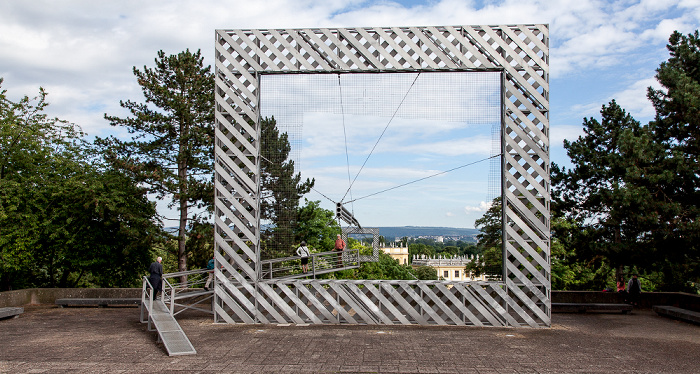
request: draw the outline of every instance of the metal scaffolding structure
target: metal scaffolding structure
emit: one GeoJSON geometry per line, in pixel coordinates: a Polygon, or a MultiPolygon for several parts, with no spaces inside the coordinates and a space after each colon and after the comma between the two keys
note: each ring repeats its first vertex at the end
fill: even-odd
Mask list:
{"type": "Polygon", "coordinates": [[[551,325],[550,222],[548,36],[548,25],[398,27],[242,30],[216,30],[215,256],[216,261],[215,320],[231,323],[340,323],[505,326],[547,327],[551,325]],[[265,74],[392,73],[405,71],[424,72],[475,71],[501,72],[501,171],[503,210],[503,280],[499,282],[338,280],[266,280],[261,278],[260,239],[260,77],[265,74]]]}

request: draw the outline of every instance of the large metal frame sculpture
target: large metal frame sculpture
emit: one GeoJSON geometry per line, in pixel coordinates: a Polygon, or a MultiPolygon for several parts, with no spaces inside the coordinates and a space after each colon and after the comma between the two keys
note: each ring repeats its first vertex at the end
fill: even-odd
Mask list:
{"type": "Polygon", "coordinates": [[[215,257],[217,261],[215,295],[215,320],[231,323],[341,323],[506,326],[542,327],[551,325],[549,144],[548,29],[547,25],[501,26],[392,27],[319,29],[216,30],[215,257]],[[502,139],[503,257],[503,280],[498,282],[304,280],[259,280],[260,269],[259,132],[259,91],[261,75],[276,73],[304,73],[397,72],[402,71],[500,71],[502,84],[502,139]]]}

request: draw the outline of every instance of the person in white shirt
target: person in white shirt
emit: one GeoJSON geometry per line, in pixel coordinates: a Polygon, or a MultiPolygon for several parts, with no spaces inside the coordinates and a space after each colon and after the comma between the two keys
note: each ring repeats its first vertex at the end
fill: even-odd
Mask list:
{"type": "Polygon", "coordinates": [[[296,254],[301,257],[301,264],[303,272],[306,273],[308,272],[308,257],[310,256],[310,252],[308,248],[305,241],[302,241],[296,251],[296,254]]]}

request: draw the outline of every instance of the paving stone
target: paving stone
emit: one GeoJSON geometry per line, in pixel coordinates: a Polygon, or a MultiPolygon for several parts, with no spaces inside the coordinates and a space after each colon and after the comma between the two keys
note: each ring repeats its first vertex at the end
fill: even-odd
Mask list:
{"type": "Polygon", "coordinates": [[[168,357],[161,344],[156,343],[156,335],[139,322],[139,310],[131,308],[62,308],[30,305],[20,317],[0,321],[0,373],[29,372],[154,372],[327,373],[350,372],[409,373],[464,373],[533,374],[556,373],[700,373],[700,326],[683,323],[657,316],[649,310],[636,310],[629,315],[579,314],[558,314],[553,316],[554,325],[550,329],[392,326],[311,325],[307,326],[243,325],[213,324],[211,316],[196,312],[180,314],[178,320],[199,354],[192,356],[168,357]]]}

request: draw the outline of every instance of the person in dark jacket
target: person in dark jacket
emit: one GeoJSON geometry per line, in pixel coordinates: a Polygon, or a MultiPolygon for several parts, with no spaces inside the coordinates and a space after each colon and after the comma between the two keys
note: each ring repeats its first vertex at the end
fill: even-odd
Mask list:
{"type": "Polygon", "coordinates": [[[152,296],[154,299],[158,293],[162,291],[162,280],[163,270],[162,261],[162,257],[157,257],[156,261],[151,264],[149,268],[150,275],[148,279],[150,283],[153,287],[153,291],[152,296]]]}
{"type": "Polygon", "coordinates": [[[635,306],[638,306],[639,301],[641,293],[641,284],[638,278],[637,274],[633,274],[631,279],[629,281],[627,290],[631,304],[635,306]]]}

